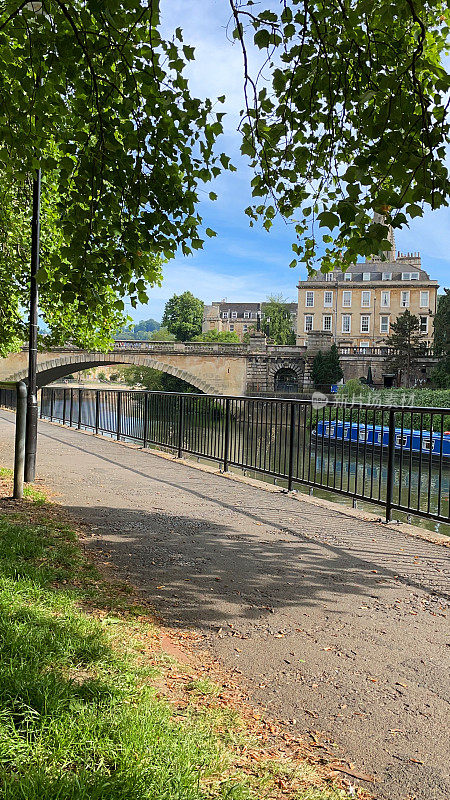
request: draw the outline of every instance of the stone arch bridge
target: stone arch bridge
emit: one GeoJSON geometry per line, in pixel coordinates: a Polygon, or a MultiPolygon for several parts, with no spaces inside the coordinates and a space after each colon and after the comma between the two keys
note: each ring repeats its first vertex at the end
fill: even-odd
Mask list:
{"type": "MultiPolygon", "coordinates": [[[[110,352],[87,352],[71,346],[61,347],[38,353],[37,380],[39,388],[78,371],[100,366],[115,365],[134,365],[152,367],[180,378],[205,393],[221,395],[241,395],[277,391],[277,375],[288,372],[300,391],[303,387],[305,367],[305,347],[267,345],[265,337],[256,337],[248,344],[239,344],[159,342],[141,342],[137,341],[117,342],[110,352]]],[[[16,381],[26,379],[28,371],[28,351],[24,348],[21,352],[12,354],[0,360],[0,380],[16,381]]]]}

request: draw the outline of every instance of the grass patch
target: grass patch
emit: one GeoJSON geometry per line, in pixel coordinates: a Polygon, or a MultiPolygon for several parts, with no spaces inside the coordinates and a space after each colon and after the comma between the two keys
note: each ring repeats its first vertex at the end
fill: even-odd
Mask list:
{"type": "MultiPolygon", "coordinates": [[[[252,732],[234,710],[214,705],[222,688],[207,678],[188,678],[173,696],[164,696],[171,679],[173,684],[181,667],[171,658],[164,658],[153,645],[158,635],[157,627],[134,601],[127,587],[111,586],[83,554],[76,537],[57,508],[46,505],[43,494],[33,489],[28,496],[34,500],[17,504],[6,501],[0,515],[0,795],[5,800],[203,800],[212,798],[235,799],[291,797],[300,800],[340,800],[348,795],[305,766],[302,776],[290,761],[270,762],[263,747],[251,761],[246,756],[252,732]]],[[[2,469],[0,477],[10,478],[2,469]]]]}

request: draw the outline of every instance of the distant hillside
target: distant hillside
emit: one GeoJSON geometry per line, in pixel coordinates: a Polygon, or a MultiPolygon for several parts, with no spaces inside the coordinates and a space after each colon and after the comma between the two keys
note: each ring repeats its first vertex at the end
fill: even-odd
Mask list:
{"type": "Polygon", "coordinates": [[[150,339],[152,333],[161,329],[161,324],[157,321],[151,318],[150,319],[141,321],[134,325],[124,329],[114,336],[116,340],[131,339],[139,339],[143,340],[150,339]]]}

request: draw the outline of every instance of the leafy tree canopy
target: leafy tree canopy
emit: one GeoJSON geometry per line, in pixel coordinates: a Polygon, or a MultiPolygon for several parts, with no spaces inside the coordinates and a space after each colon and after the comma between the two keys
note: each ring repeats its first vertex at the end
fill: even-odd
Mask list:
{"type": "MultiPolygon", "coordinates": [[[[43,14],[32,13],[21,0],[4,0],[0,4],[0,163],[1,185],[16,189],[12,201],[29,208],[29,193],[24,197],[19,193],[40,164],[44,178],[43,195],[53,199],[61,241],[44,253],[38,277],[43,305],[53,306],[53,317],[44,309],[45,322],[60,335],[73,330],[80,315],[98,330],[109,312],[123,314],[123,297],[129,295],[133,305],[147,302],[147,286],[161,281],[160,257],[170,258],[180,245],[186,255],[201,247],[201,218],[197,212],[198,188],[230,166],[228,157],[213,152],[217,137],[222,131],[221,114],[212,111],[212,101],[193,98],[182,70],[194,56],[193,48],[183,43],[182,32],[178,28],[173,41],[166,41],[159,32],[159,2],[76,0],[43,0],[43,14]],[[60,320],[60,309],[73,309],[66,319],[60,320]]],[[[14,271],[10,284],[11,304],[7,306],[5,330],[11,331],[26,288],[26,273],[14,271]]],[[[43,237],[52,237],[55,230],[43,214],[43,237]]],[[[118,327],[118,320],[109,318],[104,333],[118,327]]],[[[21,236],[29,237],[29,225],[24,224],[21,236]]]]}
{"type": "Polygon", "coordinates": [[[271,295],[263,305],[263,310],[265,322],[264,326],[266,333],[271,341],[278,345],[295,344],[296,338],[290,311],[289,305],[282,295],[271,295]]]}
{"type": "Polygon", "coordinates": [[[238,334],[234,331],[219,331],[216,329],[212,329],[195,337],[194,337],[193,341],[203,342],[234,343],[239,343],[240,341],[238,334]]]}
{"type": "Polygon", "coordinates": [[[160,391],[186,393],[199,393],[199,390],[190,384],[175,376],[169,374],[149,367],[129,366],[120,369],[119,373],[123,381],[129,386],[143,388],[152,391],[160,391]]]}
{"type": "MultiPolygon", "coordinates": [[[[98,287],[95,296],[88,305],[81,294],[66,301],[60,289],[58,273],[60,269],[69,270],[71,265],[62,256],[64,241],[60,226],[56,200],[58,192],[53,172],[44,176],[41,206],[41,263],[46,272],[46,279],[40,290],[40,316],[43,323],[40,336],[43,345],[62,344],[69,338],[76,344],[87,348],[106,347],[114,332],[123,322],[124,317],[115,304],[117,298],[112,288],[106,283],[98,287]]],[[[27,307],[29,291],[28,277],[29,273],[31,237],[31,204],[32,182],[30,177],[15,183],[8,180],[4,170],[0,170],[0,302],[1,314],[0,337],[0,355],[5,355],[9,352],[20,347],[27,335],[27,326],[23,319],[22,309],[27,307]]]]}
{"type": "Polygon", "coordinates": [[[252,181],[254,204],[246,210],[252,222],[260,217],[268,231],[277,212],[294,224],[297,240],[292,247],[298,259],[313,269],[318,248],[325,250],[324,271],[391,247],[386,240],[388,223],[400,228],[410,218],[422,215],[425,206],[434,209],[448,203],[449,181],[444,159],[449,130],[448,107],[449,78],[441,60],[448,47],[449,13],[445,0],[313,0],[287,0],[279,5],[242,0],[229,0],[234,20],[234,36],[243,48],[245,107],[241,120],[242,152],[248,156],[256,173],[252,181]],[[246,47],[251,37],[265,59],[264,67],[252,73],[246,47]],[[374,211],[382,216],[373,221],[374,211]]]}
{"type": "Polygon", "coordinates": [[[437,297],[438,301],[437,312],[434,319],[434,353],[441,358],[432,373],[433,384],[443,388],[450,388],[450,289],[444,289],[444,294],[437,297]]]}
{"type": "Polygon", "coordinates": [[[174,295],[166,303],[162,320],[162,326],[164,326],[180,341],[185,341],[190,340],[201,333],[202,327],[204,303],[190,292],[186,291],[180,295],[174,295]]]}

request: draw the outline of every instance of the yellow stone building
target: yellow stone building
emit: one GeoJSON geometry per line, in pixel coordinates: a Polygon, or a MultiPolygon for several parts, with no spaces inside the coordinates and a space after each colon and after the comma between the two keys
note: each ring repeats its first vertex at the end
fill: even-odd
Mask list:
{"type": "Polygon", "coordinates": [[[407,309],[420,319],[420,325],[426,342],[431,346],[433,337],[433,320],[436,313],[438,282],[431,279],[421,266],[420,253],[396,253],[393,234],[391,229],[389,236],[393,248],[386,254],[387,259],[382,261],[380,257],[350,266],[346,272],[336,271],[325,274],[320,272],[298,283],[297,344],[304,345],[309,331],[327,331],[332,333],[334,341],[341,347],[381,347],[389,336],[392,322],[407,309]]]}

